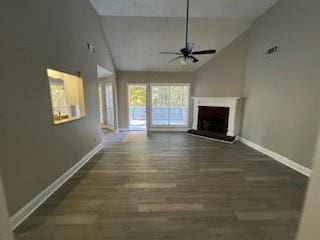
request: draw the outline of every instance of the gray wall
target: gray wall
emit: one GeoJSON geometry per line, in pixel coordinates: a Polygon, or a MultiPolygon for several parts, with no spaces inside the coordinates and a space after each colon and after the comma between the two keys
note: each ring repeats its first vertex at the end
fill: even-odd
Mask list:
{"type": "Polygon", "coordinates": [[[312,240],[319,239],[320,235],[320,230],[319,226],[320,218],[320,200],[319,202],[320,196],[320,190],[319,186],[320,178],[320,134],[319,134],[315,157],[313,166],[313,170],[310,183],[308,189],[302,218],[298,235],[297,240],[312,240]]]}
{"type": "Polygon", "coordinates": [[[196,79],[194,86],[194,96],[199,97],[239,97],[243,96],[243,92],[246,73],[246,68],[248,48],[248,39],[249,35],[247,31],[235,40],[227,47],[220,52],[211,60],[203,66],[195,73],[196,79]]]}
{"type": "Polygon", "coordinates": [[[3,240],[13,240],[13,235],[11,231],[11,228],[7,210],[6,200],[3,189],[1,173],[0,175],[0,239],[3,240]]]}
{"type": "Polygon", "coordinates": [[[129,83],[191,83],[191,94],[193,94],[193,90],[192,85],[193,87],[194,73],[178,73],[172,72],[168,73],[164,72],[133,72],[128,71],[128,72],[117,72],[118,96],[118,103],[119,125],[119,129],[128,129],[128,108],[127,85],[129,83]]]}
{"type": "Polygon", "coordinates": [[[11,0],[9,1],[2,1],[0,13],[1,32],[0,45],[1,58],[0,63],[0,108],[1,158],[0,165],[3,176],[4,188],[6,193],[10,216],[15,213],[50,184],[75,164],[101,141],[101,132],[99,124],[98,97],[97,63],[113,73],[114,69],[102,27],[98,16],[88,0],[35,0],[31,1],[11,0]],[[46,73],[47,66],[58,70],[70,71],[70,68],[83,72],[86,110],[86,118],[57,126],[52,125],[52,116],[48,81],[46,73]],[[96,50],[96,54],[89,53],[86,48],[87,41],[92,43],[96,50]]]}
{"type": "Polygon", "coordinates": [[[307,167],[311,167],[313,154],[317,137],[317,131],[320,120],[320,92],[320,49],[319,45],[320,39],[319,23],[320,19],[320,0],[281,0],[256,21],[250,31],[250,37],[247,74],[245,88],[245,94],[246,98],[242,131],[242,137],[273,151],[285,156],[294,161],[307,167]],[[280,52],[274,56],[264,57],[265,50],[275,44],[279,44],[280,52]]]}

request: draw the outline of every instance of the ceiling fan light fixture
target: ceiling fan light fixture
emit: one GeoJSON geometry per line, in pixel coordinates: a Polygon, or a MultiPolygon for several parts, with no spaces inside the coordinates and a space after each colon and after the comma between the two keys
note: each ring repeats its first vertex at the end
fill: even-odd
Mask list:
{"type": "Polygon", "coordinates": [[[193,60],[191,58],[187,57],[186,60],[187,64],[192,64],[193,62],[193,60]]]}
{"type": "Polygon", "coordinates": [[[181,58],[179,59],[181,64],[183,65],[187,65],[188,63],[186,59],[187,58],[182,57],[184,58],[181,58]]]}

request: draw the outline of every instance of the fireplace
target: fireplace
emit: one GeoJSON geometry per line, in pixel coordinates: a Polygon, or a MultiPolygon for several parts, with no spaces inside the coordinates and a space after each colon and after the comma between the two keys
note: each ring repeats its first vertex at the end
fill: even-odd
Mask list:
{"type": "Polygon", "coordinates": [[[197,130],[202,130],[207,131],[224,134],[226,135],[227,134],[228,126],[229,108],[223,107],[217,107],[199,106],[198,123],[197,130]]]}
{"type": "Polygon", "coordinates": [[[235,141],[238,130],[240,116],[238,109],[238,101],[240,98],[233,97],[227,98],[221,98],[194,98],[194,104],[193,129],[187,131],[191,134],[205,137],[232,143],[235,141]]]}

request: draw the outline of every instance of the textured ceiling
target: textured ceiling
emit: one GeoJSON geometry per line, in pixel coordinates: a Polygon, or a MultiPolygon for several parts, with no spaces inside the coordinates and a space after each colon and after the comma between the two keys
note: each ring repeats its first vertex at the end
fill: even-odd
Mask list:
{"type": "MultiPolygon", "coordinates": [[[[186,0],[90,0],[100,15],[115,16],[129,16],[152,17],[185,17],[186,11],[186,0]]],[[[247,18],[254,19],[271,6],[277,2],[277,0],[190,0],[191,17],[200,18],[247,18]]]]}
{"type": "MultiPolygon", "coordinates": [[[[173,57],[158,54],[161,51],[176,51],[182,48],[184,44],[185,26],[186,0],[91,0],[93,5],[101,16],[102,21],[115,63],[118,70],[144,71],[194,71],[213,57],[213,55],[199,57],[200,62],[196,64],[190,64],[186,66],[181,65],[179,61],[171,63],[167,62],[173,57]]],[[[190,41],[196,44],[193,50],[198,50],[214,48],[220,51],[228,45],[242,33],[249,28],[253,21],[260,15],[278,1],[276,0],[190,0],[190,41]]]]}

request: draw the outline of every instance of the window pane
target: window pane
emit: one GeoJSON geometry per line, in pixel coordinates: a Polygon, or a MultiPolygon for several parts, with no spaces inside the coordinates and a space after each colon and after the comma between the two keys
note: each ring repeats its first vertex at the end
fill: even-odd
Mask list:
{"type": "Polygon", "coordinates": [[[169,125],[169,107],[170,101],[169,97],[170,93],[170,87],[168,86],[152,86],[151,95],[152,93],[152,125],[169,125]]]}
{"type": "Polygon", "coordinates": [[[170,122],[169,120],[170,125],[177,126],[183,126],[187,125],[188,117],[189,87],[187,86],[171,86],[170,89],[170,122]]]}
{"type": "Polygon", "coordinates": [[[146,85],[144,84],[139,85],[135,84],[128,86],[129,94],[129,129],[135,131],[146,130],[147,126],[146,106],[147,90],[146,85]]]}
{"type": "Polygon", "coordinates": [[[106,85],[106,103],[107,119],[107,124],[114,125],[114,120],[113,103],[113,92],[112,85],[106,85]]]}
{"type": "Polygon", "coordinates": [[[103,100],[102,87],[100,83],[99,86],[99,103],[100,119],[100,123],[102,124],[104,123],[104,119],[103,104],[103,100]]]}

